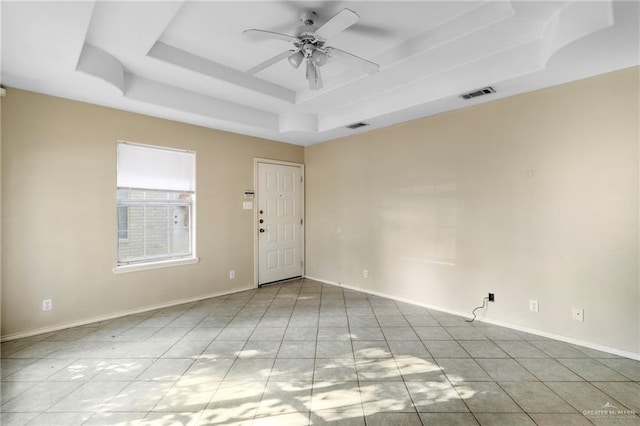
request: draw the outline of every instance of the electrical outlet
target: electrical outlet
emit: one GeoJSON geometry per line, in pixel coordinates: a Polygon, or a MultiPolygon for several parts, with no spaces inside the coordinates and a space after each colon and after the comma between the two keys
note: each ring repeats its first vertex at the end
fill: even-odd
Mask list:
{"type": "Polygon", "coordinates": [[[539,312],[539,309],[538,300],[530,300],[529,303],[529,310],[532,312],[539,312]]]}
{"type": "Polygon", "coordinates": [[[368,278],[369,274],[368,270],[364,269],[363,272],[363,278],[366,278],[364,279],[368,278]]]}
{"type": "Polygon", "coordinates": [[[48,311],[52,310],[52,300],[50,299],[46,299],[42,301],[42,311],[48,311]]]}
{"type": "Polygon", "coordinates": [[[229,279],[235,279],[235,270],[230,270],[229,273],[229,279]]]}
{"type": "Polygon", "coordinates": [[[579,321],[582,322],[584,321],[584,309],[582,308],[574,308],[576,307],[572,308],[572,316],[573,320],[579,321]]]}
{"type": "Polygon", "coordinates": [[[491,302],[495,302],[495,294],[493,293],[488,293],[488,301],[491,302]]]}

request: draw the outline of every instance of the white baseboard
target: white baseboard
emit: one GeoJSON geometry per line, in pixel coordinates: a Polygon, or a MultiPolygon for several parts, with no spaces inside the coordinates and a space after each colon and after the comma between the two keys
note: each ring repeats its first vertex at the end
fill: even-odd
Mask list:
{"type": "MultiPolygon", "coordinates": [[[[636,353],[622,350],[616,348],[581,340],[566,336],[517,325],[501,321],[478,317],[476,320],[490,324],[500,326],[507,328],[564,342],[577,345],[623,357],[640,361],[640,353],[636,353]]],[[[469,314],[432,305],[418,302],[389,294],[353,286],[309,276],[305,276],[305,278],[327,284],[341,287],[377,296],[383,297],[418,306],[460,316],[467,318],[472,318],[469,314]]]]}
{"type": "Polygon", "coordinates": [[[3,342],[37,335],[90,324],[102,321],[105,321],[122,317],[170,307],[216,297],[237,293],[244,291],[255,289],[252,285],[247,287],[238,289],[231,291],[216,292],[189,298],[175,300],[163,303],[125,311],[121,311],[102,316],[94,317],[74,322],[45,327],[27,331],[8,334],[0,337],[0,341],[3,342]]]}

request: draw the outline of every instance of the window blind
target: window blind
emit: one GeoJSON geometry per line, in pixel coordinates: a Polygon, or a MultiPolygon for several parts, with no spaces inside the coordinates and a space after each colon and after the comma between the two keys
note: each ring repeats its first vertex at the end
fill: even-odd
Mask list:
{"type": "Polygon", "coordinates": [[[122,142],[118,142],[117,147],[117,187],[122,188],[133,188],[162,190],[195,192],[195,152],[152,147],[122,142]]]}

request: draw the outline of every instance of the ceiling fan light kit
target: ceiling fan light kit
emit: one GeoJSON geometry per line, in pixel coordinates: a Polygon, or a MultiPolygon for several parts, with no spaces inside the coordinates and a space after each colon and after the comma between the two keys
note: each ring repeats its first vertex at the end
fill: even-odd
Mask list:
{"type": "Polygon", "coordinates": [[[288,61],[294,69],[300,68],[299,67],[302,62],[304,58],[304,56],[301,51],[297,51],[288,56],[288,61]]]}
{"type": "Polygon", "coordinates": [[[255,29],[244,30],[244,34],[265,38],[283,40],[293,43],[295,49],[281,53],[252,68],[247,72],[254,74],[265,69],[278,62],[285,57],[293,68],[298,69],[303,60],[307,59],[306,76],[310,89],[317,90],[323,87],[319,67],[324,66],[331,58],[353,67],[358,68],[364,72],[373,75],[379,71],[379,65],[353,54],[325,45],[327,38],[344,30],[358,22],[360,18],[357,13],[349,9],[343,9],[319,28],[314,27],[314,20],[318,15],[314,12],[304,14],[301,19],[304,25],[297,30],[298,35],[294,36],[270,31],[255,29]]]}
{"type": "Polygon", "coordinates": [[[326,64],[328,59],[328,57],[326,53],[319,50],[314,50],[312,54],[311,53],[311,58],[316,65],[318,66],[322,66],[326,64]]]}

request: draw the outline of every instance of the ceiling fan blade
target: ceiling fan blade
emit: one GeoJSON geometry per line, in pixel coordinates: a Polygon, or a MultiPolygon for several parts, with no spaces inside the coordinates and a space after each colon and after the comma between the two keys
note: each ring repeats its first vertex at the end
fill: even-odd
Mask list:
{"type": "Polygon", "coordinates": [[[359,15],[354,11],[345,8],[328,21],[317,30],[315,32],[315,36],[320,39],[325,40],[334,35],[357,23],[360,19],[359,15]]]}
{"type": "Polygon", "coordinates": [[[394,35],[394,31],[388,28],[380,27],[358,23],[348,29],[350,32],[364,36],[382,38],[389,37],[394,35]]]}
{"type": "Polygon", "coordinates": [[[297,37],[281,33],[263,30],[254,29],[243,30],[243,34],[262,38],[277,39],[286,41],[290,42],[294,42],[299,41],[297,37]]]}
{"type": "Polygon", "coordinates": [[[253,75],[271,66],[289,56],[295,52],[295,50],[287,50],[257,65],[246,71],[247,74],[253,75]]]}
{"type": "Polygon", "coordinates": [[[320,71],[318,67],[312,61],[308,61],[307,64],[306,77],[309,83],[310,90],[320,90],[323,86],[320,71]]]}
{"type": "Polygon", "coordinates": [[[338,60],[344,63],[357,68],[368,74],[373,75],[379,71],[380,67],[379,65],[375,63],[360,57],[352,54],[333,47],[327,47],[326,51],[329,56],[338,60]]]}

